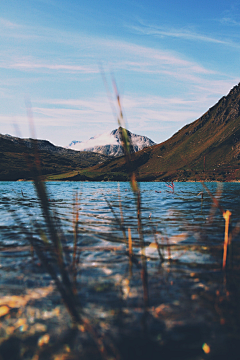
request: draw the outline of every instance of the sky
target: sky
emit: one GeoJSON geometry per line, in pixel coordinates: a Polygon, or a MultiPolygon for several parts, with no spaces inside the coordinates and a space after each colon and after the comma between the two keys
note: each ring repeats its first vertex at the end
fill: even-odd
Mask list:
{"type": "Polygon", "coordinates": [[[0,0],[0,133],[23,137],[35,136],[40,139],[46,139],[59,146],[67,146],[72,140],[85,141],[94,136],[117,128],[118,107],[111,79],[115,79],[120,97],[127,128],[134,133],[147,136],[157,143],[163,142],[185,125],[199,118],[224,95],[240,82],[240,1],[224,0],[200,0],[196,2],[191,0],[135,0],[70,0],[0,0]],[[33,114],[34,130],[30,127],[26,107],[29,103],[33,114]]]}

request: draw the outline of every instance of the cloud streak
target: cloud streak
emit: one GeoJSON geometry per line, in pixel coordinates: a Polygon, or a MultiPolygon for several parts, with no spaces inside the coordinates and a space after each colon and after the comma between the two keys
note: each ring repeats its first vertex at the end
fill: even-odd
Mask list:
{"type": "MultiPolygon", "coordinates": [[[[0,67],[19,70],[45,70],[73,72],[95,73],[98,72],[97,63],[100,61],[111,66],[116,70],[124,70],[137,72],[141,72],[146,74],[163,73],[167,71],[169,75],[175,76],[174,69],[180,69],[186,73],[207,75],[216,73],[212,69],[208,69],[193,61],[186,60],[179,54],[170,51],[143,46],[121,40],[112,40],[106,39],[96,36],[89,36],[69,32],[43,28],[38,28],[37,32],[35,28],[25,26],[18,30],[8,32],[5,36],[9,37],[17,35],[18,37],[22,35],[26,45],[34,39],[26,38],[29,34],[34,37],[36,36],[36,49],[33,47],[32,55],[29,60],[18,47],[18,43],[13,43],[11,52],[2,52],[0,67]],[[45,54],[42,43],[49,44],[53,44],[52,59],[46,63],[42,58],[45,54]],[[66,47],[66,51],[69,51],[75,54],[71,56],[71,65],[69,62],[69,57],[67,54],[63,59],[62,46],[66,47]],[[59,62],[59,52],[63,61],[59,62]],[[38,48],[42,48],[40,55],[38,48]],[[39,52],[39,56],[35,55],[39,52]]],[[[155,29],[155,34],[160,31],[155,29]]],[[[48,58],[50,53],[47,53],[48,58]]]]}
{"type": "MultiPolygon", "coordinates": [[[[148,128],[152,128],[154,123],[155,130],[158,131],[158,127],[162,126],[162,122],[175,123],[179,122],[180,124],[184,121],[191,120],[195,120],[203,111],[204,106],[208,100],[206,97],[200,104],[196,99],[188,100],[181,98],[165,98],[158,96],[152,96],[140,97],[136,94],[135,96],[129,95],[124,96],[121,100],[123,106],[124,114],[127,114],[131,128],[136,128],[144,129],[144,126],[148,126],[148,128]]],[[[98,124],[100,128],[102,123],[108,124],[109,129],[114,128],[117,124],[117,119],[114,120],[107,97],[99,96],[95,98],[85,99],[44,99],[39,102],[39,106],[34,106],[33,111],[36,117],[43,123],[56,124],[63,125],[71,121],[71,126],[83,124],[94,125],[98,124]]]]}
{"type": "MultiPolygon", "coordinates": [[[[76,140],[86,140],[91,136],[111,130],[118,125],[113,117],[101,79],[98,63],[102,63],[104,69],[112,69],[116,78],[127,83],[122,100],[124,111],[129,122],[129,129],[136,133],[140,132],[144,135],[148,131],[153,133],[157,142],[162,141],[188,122],[198,118],[237,82],[237,77],[229,76],[190,58],[186,54],[161,48],[158,41],[151,46],[147,43],[137,43],[117,38],[89,35],[77,32],[14,24],[5,19],[0,19],[0,31],[2,28],[2,46],[0,46],[0,65],[2,78],[0,91],[2,95],[0,102],[2,113],[0,119],[2,128],[6,129],[12,118],[8,115],[12,111],[22,124],[26,126],[26,118],[22,115],[24,106],[16,106],[16,99],[20,105],[24,93],[30,93],[33,106],[34,118],[39,128],[46,129],[47,136],[49,127],[53,133],[64,129],[60,143],[67,146],[66,133],[73,134],[69,140],[73,140],[76,134],[76,140]],[[163,133],[162,129],[167,129],[168,133],[163,133]]],[[[214,43],[225,46],[227,42],[186,30],[168,29],[140,25],[134,29],[143,34],[155,37],[163,36],[188,40],[214,43]]]]}
{"type": "Polygon", "coordinates": [[[60,64],[41,63],[37,59],[36,62],[32,61],[28,61],[23,59],[15,62],[10,63],[4,62],[5,61],[0,62],[0,66],[1,68],[18,70],[24,71],[24,70],[28,71],[33,70],[51,70],[55,71],[72,72],[89,73],[87,74],[94,73],[98,73],[99,71],[97,67],[98,66],[90,66],[78,65],[60,64]]]}
{"type": "MultiPolygon", "coordinates": [[[[172,27],[170,28],[166,26],[162,27],[157,26],[148,24],[145,24],[141,21],[139,25],[132,25],[128,27],[136,32],[140,34],[158,37],[168,37],[181,39],[195,42],[197,41],[222,45],[229,46],[237,48],[240,48],[239,44],[236,43],[230,40],[226,40],[220,39],[214,37],[199,33],[193,31],[193,30],[182,28],[177,29],[172,27]]],[[[233,21],[229,18],[225,18],[225,22],[231,22],[237,24],[237,22],[233,21]]],[[[224,19],[221,20],[224,22],[224,19]]]]}
{"type": "Polygon", "coordinates": [[[10,29],[14,29],[19,28],[19,25],[8,20],[3,18],[0,18],[0,25],[4,28],[10,29]]]}

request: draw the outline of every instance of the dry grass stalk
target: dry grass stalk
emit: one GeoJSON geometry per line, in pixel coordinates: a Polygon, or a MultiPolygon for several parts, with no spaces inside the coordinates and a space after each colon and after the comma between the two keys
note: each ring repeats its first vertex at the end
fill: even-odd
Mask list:
{"type": "Polygon", "coordinates": [[[160,261],[160,263],[163,263],[164,261],[164,257],[161,250],[160,245],[157,238],[156,233],[157,235],[156,229],[155,229],[151,220],[151,213],[149,216],[149,220],[152,231],[152,232],[154,239],[157,249],[160,261]]]}
{"type": "Polygon", "coordinates": [[[32,147],[34,150],[34,161],[31,162],[25,147],[24,142],[21,143],[28,168],[32,173],[34,184],[37,194],[47,230],[45,231],[37,224],[38,231],[42,241],[40,244],[34,237],[33,234],[26,229],[23,230],[30,244],[34,249],[39,259],[47,271],[55,282],[56,286],[62,297],[63,301],[71,316],[74,323],[81,323],[81,319],[78,308],[79,303],[74,293],[72,284],[69,277],[66,267],[61,239],[58,232],[55,219],[51,211],[46,189],[44,181],[42,180],[41,171],[41,164],[37,146],[37,141],[35,140],[33,118],[30,101],[26,102],[26,104],[28,117],[32,135],[32,147]],[[48,258],[50,256],[51,259],[56,259],[56,261],[50,262],[48,258]]]}
{"type": "Polygon", "coordinates": [[[75,198],[73,205],[73,225],[74,235],[73,254],[72,262],[73,278],[73,290],[76,295],[77,292],[76,288],[77,272],[77,262],[78,264],[77,257],[77,247],[78,233],[79,213],[78,194],[76,191],[75,198]]]}
{"type": "MultiPolygon", "coordinates": [[[[220,210],[225,221],[225,232],[223,250],[223,256],[222,267],[224,271],[226,267],[227,255],[227,249],[229,244],[231,240],[231,236],[229,236],[229,224],[230,220],[231,212],[228,210],[225,211],[220,204],[216,197],[214,197],[208,188],[203,182],[202,184],[203,186],[206,190],[212,199],[215,206],[216,207],[220,210]]],[[[219,191],[218,189],[217,194],[219,191]]]]}
{"type": "Polygon", "coordinates": [[[123,234],[123,236],[125,244],[127,244],[127,240],[125,228],[121,219],[119,219],[114,210],[112,205],[111,204],[105,196],[106,195],[102,194],[112,213],[123,234]]]}
{"type": "Polygon", "coordinates": [[[134,153],[132,150],[132,146],[126,129],[125,122],[123,116],[122,108],[119,94],[116,83],[114,77],[112,80],[115,93],[119,110],[118,122],[121,141],[124,151],[127,169],[129,176],[131,186],[136,199],[137,211],[138,228],[141,250],[141,258],[142,266],[141,275],[143,284],[144,300],[144,305],[145,309],[147,308],[149,303],[148,288],[148,279],[147,266],[145,252],[145,245],[143,235],[141,219],[141,196],[137,181],[135,172],[133,170],[133,166],[134,153]]]}
{"type": "Polygon", "coordinates": [[[171,260],[171,245],[170,245],[168,236],[166,238],[167,242],[167,246],[168,258],[169,263],[171,260]]]}
{"type": "Polygon", "coordinates": [[[225,220],[225,236],[224,243],[223,260],[223,270],[225,269],[226,265],[227,253],[227,249],[229,242],[229,224],[231,213],[228,209],[227,211],[223,213],[223,216],[225,220]]]}
{"type": "MultiPolygon", "coordinates": [[[[51,211],[46,189],[45,184],[41,177],[40,158],[38,153],[37,142],[32,139],[32,145],[34,148],[35,157],[34,162],[30,162],[24,143],[22,141],[23,152],[25,156],[27,164],[32,174],[36,191],[40,202],[40,205],[45,222],[48,231],[46,232],[41,228],[39,224],[36,224],[38,231],[42,241],[35,239],[32,233],[19,221],[20,226],[29,242],[31,247],[33,247],[40,261],[52,278],[62,298],[63,302],[71,317],[74,325],[73,330],[82,327],[82,331],[87,331],[89,335],[93,338],[103,359],[107,359],[108,355],[103,340],[92,326],[89,321],[80,314],[80,303],[76,295],[76,277],[77,255],[77,242],[79,215],[78,202],[78,195],[76,194],[74,209],[74,219],[73,223],[74,233],[74,245],[72,261],[74,284],[70,280],[64,258],[68,255],[65,248],[62,244],[58,229],[60,225],[59,219],[57,219],[51,211]],[[77,323],[78,327],[75,326],[77,323]]],[[[33,133],[33,118],[30,106],[27,109],[29,120],[33,133]]],[[[115,353],[115,359],[119,358],[116,349],[112,346],[115,353]]],[[[49,346],[45,352],[50,350],[49,346]]]]}
{"type": "Polygon", "coordinates": [[[130,276],[132,276],[132,254],[133,256],[132,247],[132,243],[131,230],[132,229],[128,228],[128,243],[129,259],[129,268],[130,276]]]}
{"type": "Polygon", "coordinates": [[[124,227],[124,221],[122,208],[121,197],[120,189],[120,185],[118,182],[118,192],[119,204],[120,214],[122,226],[124,227]]]}

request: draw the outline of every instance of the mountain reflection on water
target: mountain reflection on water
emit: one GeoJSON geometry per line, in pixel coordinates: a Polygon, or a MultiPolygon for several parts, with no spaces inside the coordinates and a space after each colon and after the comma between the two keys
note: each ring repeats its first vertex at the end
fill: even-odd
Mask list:
{"type": "MultiPolygon", "coordinates": [[[[147,262],[149,288],[148,331],[152,349],[157,346],[152,355],[170,358],[199,359],[207,356],[212,359],[228,356],[230,349],[238,350],[237,346],[240,315],[240,295],[236,287],[239,275],[233,276],[239,259],[239,235],[234,237],[226,273],[222,272],[222,251],[224,236],[224,220],[221,213],[213,204],[211,197],[204,189],[201,183],[175,183],[174,194],[166,183],[140,183],[142,205],[141,212],[147,262]],[[203,344],[210,344],[211,352],[206,355],[203,344]],[[156,243],[159,244],[164,261],[160,261],[156,243]]],[[[78,192],[79,221],[78,238],[79,259],[78,272],[78,294],[86,315],[91,319],[98,320],[102,336],[110,331],[114,334],[116,343],[129,336],[126,329],[135,334],[132,338],[131,345],[142,333],[143,301],[140,262],[141,251],[138,233],[138,226],[135,199],[129,184],[112,182],[47,182],[47,189],[49,202],[56,218],[60,219],[64,246],[68,247],[70,252],[73,246],[73,219],[74,203],[78,192]],[[139,261],[132,265],[132,277],[129,272],[129,259],[122,232],[116,218],[121,219],[120,203],[121,203],[124,227],[131,230],[133,241],[133,251],[139,261]],[[113,212],[107,202],[111,204],[113,212]]],[[[24,227],[39,237],[37,223],[45,226],[33,184],[29,182],[0,182],[0,207],[1,211],[0,224],[0,287],[2,296],[23,296],[29,291],[41,291],[52,284],[51,278],[42,267],[36,257],[31,255],[30,247],[23,230],[24,227]]],[[[48,295],[26,301],[21,317],[25,319],[25,328],[16,327],[16,316],[4,317],[0,334],[3,340],[13,334],[21,338],[22,334],[38,333],[36,324],[42,324],[42,333],[56,334],[56,322],[63,329],[70,325],[70,320],[55,289],[48,295]]],[[[236,226],[240,218],[239,196],[240,192],[240,183],[208,183],[207,185],[212,194],[218,193],[218,199],[223,209],[232,211],[230,231],[236,226]]],[[[145,358],[144,350],[149,344],[142,349],[140,358],[145,358]]],[[[126,360],[128,355],[122,350],[121,356],[126,360]]]]}

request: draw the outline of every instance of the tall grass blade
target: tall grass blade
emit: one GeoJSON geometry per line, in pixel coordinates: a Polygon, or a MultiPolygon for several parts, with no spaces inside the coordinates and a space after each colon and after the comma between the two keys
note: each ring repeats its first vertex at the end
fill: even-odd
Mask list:
{"type": "Polygon", "coordinates": [[[132,243],[131,230],[132,229],[128,228],[128,244],[129,260],[129,268],[130,278],[132,275],[132,258],[133,254],[132,247],[132,243]]]}
{"type": "Polygon", "coordinates": [[[121,220],[122,219],[119,219],[114,210],[112,205],[111,204],[105,196],[106,195],[102,194],[112,213],[123,234],[123,238],[126,245],[127,244],[127,240],[125,227],[124,226],[121,220]]]}
{"type": "Polygon", "coordinates": [[[127,169],[129,176],[130,184],[135,195],[137,210],[138,230],[140,242],[141,249],[142,275],[143,288],[144,298],[144,305],[145,309],[147,308],[149,303],[148,288],[148,279],[147,266],[145,252],[145,245],[143,235],[141,219],[141,196],[137,181],[135,172],[133,170],[132,162],[134,155],[131,144],[125,124],[120,98],[115,79],[112,76],[112,81],[119,110],[118,122],[121,141],[124,151],[127,169]]]}
{"type": "MultiPolygon", "coordinates": [[[[81,319],[78,309],[79,303],[74,293],[72,284],[69,277],[66,267],[61,240],[56,226],[56,222],[51,211],[46,189],[45,184],[41,176],[41,164],[37,146],[37,141],[32,138],[32,148],[34,148],[34,162],[31,162],[28,155],[24,144],[22,140],[23,153],[26,154],[25,158],[30,171],[31,171],[37,195],[40,202],[40,206],[47,230],[46,234],[38,226],[39,233],[42,240],[42,244],[35,240],[31,233],[27,232],[27,238],[47,272],[49,273],[54,281],[66,307],[71,315],[73,322],[80,323],[81,319]],[[56,259],[56,261],[48,261],[48,255],[52,260],[56,259]]],[[[32,134],[34,134],[33,116],[30,101],[26,102],[27,113],[32,134]]]]}
{"type": "Polygon", "coordinates": [[[203,182],[202,184],[203,186],[206,190],[212,199],[215,206],[216,207],[220,210],[225,221],[225,232],[224,236],[223,253],[223,257],[222,266],[223,270],[225,270],[227,258],[227,250],[229,243],[229,224],[230,220],[231,212],[228,210],[225,211],[220,204],[216,197],[214,197],[208,188],[203,182]]]}
{"type": "Polygon", "coordinates": [[[229,224],[231,213],[228,209],[227,211],[223,213],[223,216],[225,220],[225,234],[224,243],[223,260],[223,270],[224,270],[226,266],[227,254],[227,250],[229,242],[229,224]]]}
{"type": "Polygon", "coordinates": [[[77,248],[78,234],[79,214],[78,197],[78,193],[76,192],[75,196],[75,200],[73,204],[73,227],[74,235],[73,254],[72,264],[73,276],[73,290],[76,295],[77,291],[76,289],[77,271],[77,248]]]}

